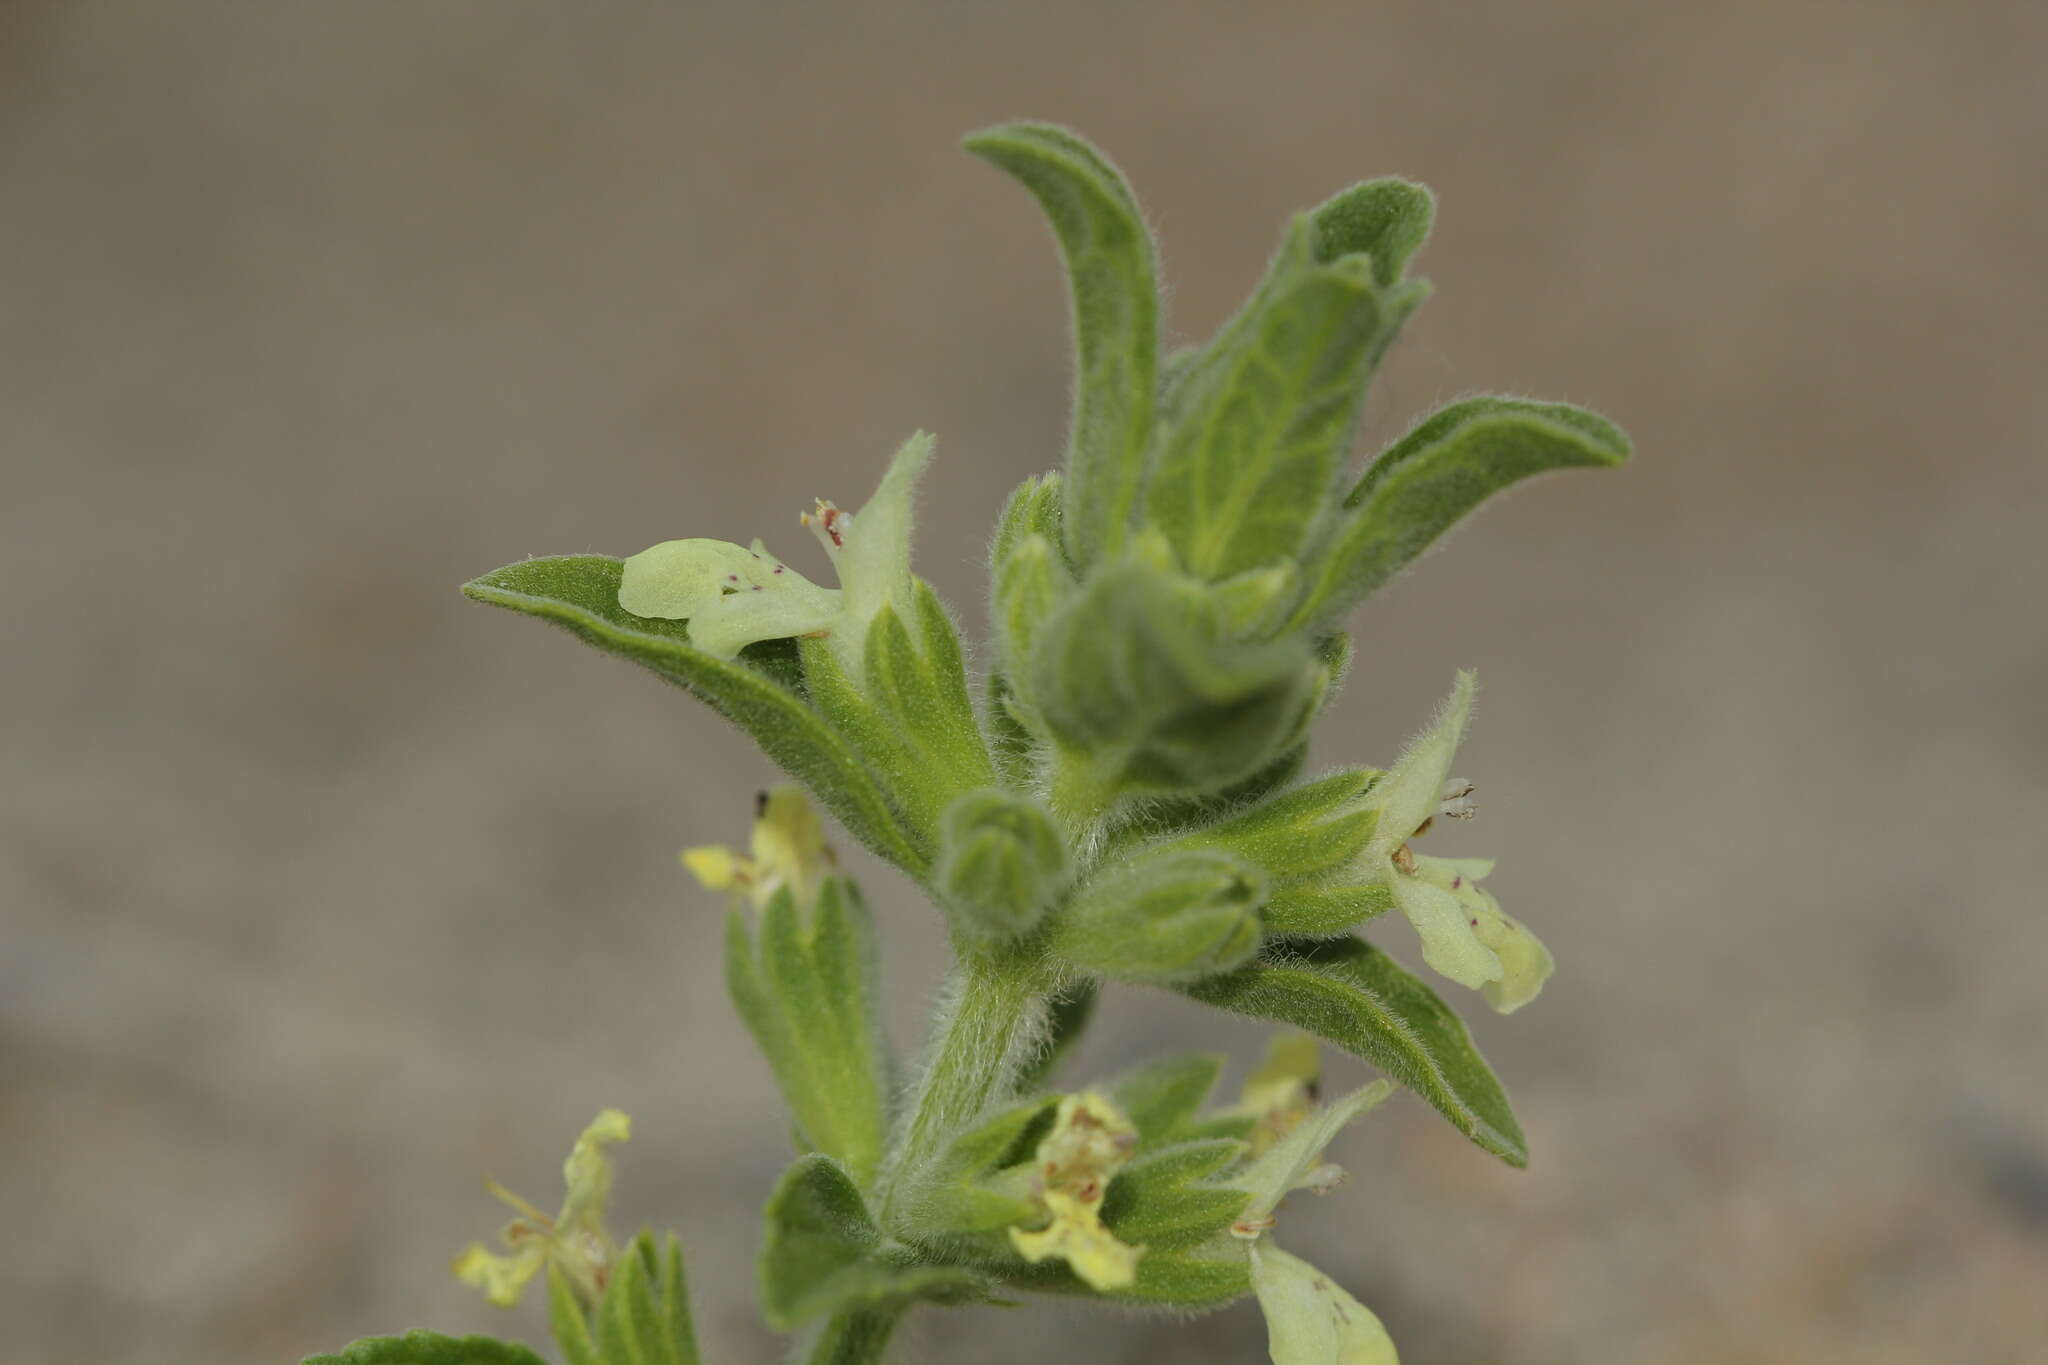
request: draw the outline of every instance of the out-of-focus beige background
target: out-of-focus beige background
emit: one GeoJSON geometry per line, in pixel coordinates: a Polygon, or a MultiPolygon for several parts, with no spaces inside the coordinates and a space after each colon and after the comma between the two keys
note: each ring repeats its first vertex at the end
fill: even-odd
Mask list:
{"type": "MultiPolygon", "coordinates": [[[[1538,1006],[1475,1024],[1531,1130],[1531,1171],[1501,1169],[1408,1099],[1345,1137],[1350,1187],[1294,1215],[1289,1239],[1378,1309],[1416,1365],[2038,1360],[2048,1245],[2043,474],[2048,9],[2012,4],[993,5],[132,4],[18,0],[0,9],[0,562],[8,586],[0,693],[0,1318],[14,1365],[264,1365],[409,1325],[540,1336],[538,1309],[491,1310],[446,1275],[448,1257],[498,1221],[482,1172],[551,1202],[566,1141],[604,1103],[633,1112],[620,1218],[682,1231],[710,1360],[767,1361],[781,1349],[751,1310],[756,1205],[788,1156],[769,1083],[722,997],[713,904],[673,864],[681,843],[741,835],[765,763],[680,693],[454,592],[465,577],[533,552],[631,550],[673,535],[765,536],[808,555],[794,516],[816,494],[858,500],[897,439],[923,425],[943,439],[924,505],[920,568],[978,620],[981,537],[1010,484],[1057,461],[1067,401],[1064,304],[1051,240],[1023,192],[952,147],[957,134],[1005,116],[1058,118],[1098,138],[1133,177],[1161,234],[1174,332],[1204,335],[1252,282],[1286,214],[1361,176],[1401,172],[1439,191],[1442,224],[1418,266],[1440,286],[1376,389],[1371,437],[1471,388],[1567,397],[1612,412],[1638,439],[1634,467],[1519,489],[1369,606],[1322,761],[1386,759],[1465,664],[1487,688],[1466,762],[1486,801],[1461,850],[1501,855],[1495,886],[1563,963],[1538,1006]]],[[[918,1315],[905,1360],[1251,1361],[1264,1353],[1255,1309],[1184,1325],[1062,1308],[918,1315]]],[[[1253,1056],[1260,1031],[1135,988],[1112,994],[1074,1077],[1192,1042],[1253,1056]]],[[[863,859],[884,926],[893,1023],[905,1046],[942,966],[933,915],[863,859]]]]}

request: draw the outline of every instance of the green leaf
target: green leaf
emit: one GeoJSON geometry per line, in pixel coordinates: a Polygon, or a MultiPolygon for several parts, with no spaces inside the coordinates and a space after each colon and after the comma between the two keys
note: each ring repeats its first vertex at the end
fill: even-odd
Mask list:
{"type": "Polygon", "coordinates": [[[963,655],[949,616],[929,586],[918,580],[914,588],[915,635],[893,605],[885,605],[874,615],[864,652],[865,675],[859,687],[844,672],[828,640],[806,639],[799,644],[810,696],[817,710],[882,779],[882,788],[905,815],[922,848],[931,845],[942,810],[961,792],[994,784],[996,774],[967,693],[963,655]]]}
{"type": "MultiPolygon", "coordinates": [[[[992,583],[1019,541],[1030,535],[1041,535],[1056,548],[1062,546],[1063,482],[1057,471],[1028,478],[1011,492],[999,514],[996,531],[991,543],[988,566],[992,583]]],[[[1062,550],[1061,568],[1067,568],[1062,550]]]]}
{"type": "MultiPolygon", "coordinates": [[[[1001,661],[1007,671],[1025,670],[1042,625],[1073,592],[1073,583],[1052,540],[1035,532],[1021,537],[996,571],[991,614],[1001,661]]],[[[1028,671],[1019,675],[1028,680],[1028,671]]]]}
{"type": "Polygon", "coordinates": [[[1617,466],[1631,451],[1627,436],[1606,419],[1573,406],[1484,396],[1456,403],[1429,417],[1379,455],[1345,501],[1346,514],[1322,554],[1315,581],[1294,618],[1295,625],[1338,617],[1394,576],[1447,529],[1492,494],[1528,476],[1557,468],[1617,466]]]}
{"type": "Polygon", "coordinates": [[[758,951],[738,908],[727,916],[726,979],[736,1007],[765,1054],[795,1119],[800,1142],[840,1161],[864,1184],[877,1170],[887,1131],[888,1064],[881,1038],[871,917],[852,882],[831,876],[822,883],[815,908],[806,917],[788,888],[778,891],[761,911],[758,951]]]}
{"type": "Polygon", "coordinates": [[[1197,1249],[1146,1252],[1138,1259],[1135,1282],[1127,1288],[1106,1292],[1095,1291],[1073,1274],[1063,1262],[1051,1260],[1036,1266],[1005,1267],[1002,1273],[1005,1284],[1030,1292],[1076,1295],[1112,1302],[1202,1310],[1220,1307],[1251,1292],[1248,1261],[1240,1245],[1225,1237],[1197,1249]]]}
{"type": "Polygon", "coordinates": [[[906,1264],[903,1250],[885,1245],[850,1175],[831,1158],[815,1154],[801,1159],[785,1173],[765,1209],[766,1229],[759,1270],[759,1288],[764,1318],[776,1330],[789,1331],[826,1313],[917,1298],[960,1300],[982,1293],[983,1278],[960,1268],[906,1264]]]}
{"type": "Polygon", "coordinates": [[[682,1287],[680,1252],[672,1236],[669,1240],[667,1266],[663,1265],[650,1234],[642,1233],[619,1261],[608,1284],[597,1317],[597,1343],[604,1365],[696,1365],[697,1354],[682,1287]]]}
{"type": "Polygon", "coordinates": [[[1045,1096],[1012,1105],[983,1120],[950,1141],[938,1167],[943,1174],[979,1176],[1026,1159],[1048,1125],[1051,1112],[1058,1104],[1058,1096],[1045,1096]]]}
{"type": "Polygon", "coordinates": [[[1316,693],[1320,667],[1302,638],[1256,643],[1231,639],[1212,589],[1160,565],[1145,550],[1157,537],[1140,537],[1140,552],[1099,570],[1048,619],[1033,646],[1027,692],[1059,750],[1051,795],[1054,810],[1069,821],[1085,821],[1128,793],[1185,793],[1226,787],[1265,766],[1292,745],[1316,693]]]}
{"type": "Polygon", "coordinates": [[[582,1304],[569,1280],[558,1265],[550,1261],[547,1272],[551,1332],[569,1365],[607,1365],[600,1353],[582,1304]]]}
{"type": "Polygon", "coordinates": [[[1196,1184],[1237,1161],[1246,1150],[1243,1143],[1225,1139],[1182,1143],[1138,1158],[1118,1173],[1107,1190],[1102,1208],[1103,1223],[1123,1242],[1146,1247],[1146,1255],[1194,1247],[1227,1230],[1250,1200],[1246,1191],[1196,1184]]]}
{"type": "Polygon", "coordinates": [[[885,712],[893,716],[936,762],[944,764],[958,790],[992,783],[993,771],[968,690],[964,658],[956,627],[936,593],[922,579],[914,581],[911,620],[900,619],[890,608],[878,614],[869,637],[868,690],[885,712]]]}
{"type": "Polygon", "coordinates": [[[1022,1183],[1006,1180],[1002,1173],[1028,1159],[1049,1125],[1059,1097],[1047,1096],[1005,1108],[952,1139],[917,1191],[909,1217],[921,1240],[939,1240],[958,1249],[1009,1258],[1011,1254],[1007,1240],[982,1241],[974,1235],[995,1233],[1041,1212],[1022,1183]]]}
{"type": "Polygon", "coordinates": [[[1152,1063],[1113,1083],[1111,1099],[1140,1132],[1140,1152],[1176,1139],[1183,1125],[1193,1118],[1211,1093],[1221,1072],[1223,1058],[1217,1054],[1192,1054],[1152,1063]]]}
{"type": "Polygon", "coordinates": [[[1080,967],[1122,979],[1156,981],[1193,979],[1238,966],[1257,952],[1261,932],[1257,911],[1264,898],[1265,879],[1255,866],[1221,852],[1165,850],[1111,867],[1081,887],[1054,928],[1051,948],[1080,967]]]}
{"type": "Polygon", "coordinates": [[[911,836],[857,754],[809,707],[795,677],[787,644],[751,647],[734,662],[719,661],[690,645],[686,623],[634,617],[617,605],[621,561],[604,556],[576,555],[531,560],[505,567],[463,585],[466,596],[562,626],[595,647],[639,664],[697,696],[746,731],[779,766],[803,782],[860,842],[889,861],[921,878],[928,869],[928,854],[911,836]]]}
{"type": "Polygon", "coordinates": [[[1040,123],[1011,123],[972,134],[962,145],[1020,180],[1040,202],[1059,240],[1070,283],[1078,366],[1066,477],[1064,542],[1071,561],[1083,568],[1116,551],[1123,542],[1138,498],[1152,426],[1156,378],[1157,296],[1151,242],[1135,201],[1119,172],[1094,147],[1066,129],[1040,123]]]}
{"type": "Polygon", "coordinates": [[[663,1248],[657,1275],[665,1335],[676,1347],[676,1353],[682,1365],[697,1365],[698,1358],[681,1250],[677,1239],[671,1234],[663,1248]]]}
{"type": "Polygon", "coordinates": [[[1218,1307],[1251,1292],[1248,1264],[1242,1252],[1234,1247],[1220,1254],[1206,1254],[1206,1249],[1182,1252],[1165,1251],[1140,1257],[1135,1282],[1130,1288],[1104,1296],[1128,1302],[1196,1309],[1218,1307]]]}
{"type": "Polygon", "coordinates": [[[541,1358],[526,1347],[481,1336],[454,1338],[424,1331],[414,1331],[401,1336],[367,1338],[356,1341],[338,1353],[305,1357],[301,1365],[545,1365],[541,1358]]]}
{"type": "Polygon", "coordinates": [[[1393,908],[1392,889],[1381,883],[1354,883],[1334,885],[1297,885],[1272,890],[1260,914],[1268,935],[1282,937],[1323,938],[1347,933],[1361,923],[1393,908]]]}
{"type": "Polygon", "coordinates": [[[1317,260],[1330,261],[1361,252],[1371,258],[1375,283],[1386,289],[1401,281],[1407,262],[1428,237],[1434,214],[1434,197],[1424,185],[1392,177],[1360,183],[1333,196],[1311,213],[1317,260]]]}
{"type": "Polygon", "coordinates": [[[1517,1167],[1527,1165],[1526,1143],[1499,1082],[1474,1046],[1462,1022],[1433,992],[1379,950],[1354,937],[1316,942],[1288,941],[1269,944],[1261,960],[1238,971],[1201,980],[1180,988],[1194,999],[1255,1018],[1293,1025],[1315,1034],[1374,1065],[1418,1093],[1479,1146],[1517,1167]]]}
{"type": "Polygon", "coordinates": [[[1323,232],[1309,214],[1297,219],[1255,297],[1176,384],[1172,423],[1165,429],[1148,488],[1146,516],[1170,536],[1188,570],[1205,579],[1222,579],[1294,558],[1322,513],[1355,427],[1370,369],[1427,290],[1419,284],[1379,285],[1374,259],[1364,253],[1322,257],[1326,243],[1346,240],[1343,231],[1323,232]]]}
{"type": "Polygon", "coordinates": [[[1305,763],[1307,752],[1305,743],[1287,749],[1258,771],[1214,792],[1201,795],[1157,798],[1135,809],[1128,820],[1110,832],[1106,846],[1106,856],[1117,856],[1122,850],[1206,825],[1252,805],[1296,779],[1305,763]]]}
{"type": "Polygon", "coordinates": [[[989,673],[986,684],[986,712],[991,754],[1005,783],[1015,788],[1031,785],[1034,774],[1034,757],[1039,743],[1021,718],[1024,707],[1008,675],[998,669],[989,673]]]}
{"type": "Polygon", "coordinates": [[[1172,847],[1222,850],[1263,868],[1275,886],[1308,882],[1342,871],[1363,852],[1377,825],[1377,811],[1364,808],[1359,801],[1382,774],[1369,768],[1342,771],[1275,793],[1257,804],[1174,841],[1172,847]]]}

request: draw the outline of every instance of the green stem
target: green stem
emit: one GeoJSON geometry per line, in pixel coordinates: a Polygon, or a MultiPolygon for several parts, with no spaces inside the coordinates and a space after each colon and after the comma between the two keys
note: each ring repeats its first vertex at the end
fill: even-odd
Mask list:
{"type": "Polygon", "coordinates": [[[964,954],[950,978],[926,1069],[920,1078],[909,1118],[889,1158],[880,1186],[880,1222],[889,1228],[891,1212],[906,1182],[913,1181],[948,1139],[1009,1087],[1043,1041],[1046,1016],[1046,996],[1054,981],[1035,948],[1012,948],[984,954],[964,954]]]}
{"type": "Polygon", "coordinates": [[[1048,804],[1077,847],[1087,845],[1089,833],[1114,799],[1114,783],[1103,776],[1104,762],[1085,753],[1060,747],[1054,751],[1048,804]]]}

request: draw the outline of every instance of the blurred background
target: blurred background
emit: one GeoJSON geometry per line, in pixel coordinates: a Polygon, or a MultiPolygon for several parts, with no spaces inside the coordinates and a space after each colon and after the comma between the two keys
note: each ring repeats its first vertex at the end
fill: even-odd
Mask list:
{"type": "MultiPolygon", "coordinates": [[[[1255,280],[1287,214],[1360,177],[1399,172],[1437,189],[1441,226],[1416,267],[1439,286],[1377,385],[1367,444],[1475,388],[1573,399],[1613,414],[1639,446],[1623,473],[1556,476],[1511,493],[1360,613],[1358,665],[1323,734],[1320,762],[1388,760],[1464,665],[1480,669],[1486,696],[1463,761],[1485,804],[1456,851],[1500,855],[1494,886],[1562,963],[1538,1006],[1474,1024],[1530,1129],[1533,1167],[1509,1172],[1407,1098],[1342,1139],[1351,1185],[1294,1215],[1289,1241],[1381,1312],[1411,1363],[2014,1362],[2036,1356],[2048,1259],[2043,470],[2048,8],[1982,4],[1283,4],[561,5],[536,0],[170,5],[15,0],[0,6],[0,564],[6,575],[0,802],[0,1310],[15,1365],[265,1365],[411,1325],[540,1338],[539,1306],[495,1311],[445,1272],[450,1256],[500,1223],[484,1172],[552,1205],[568,1140],[602,1104],[634,1113],[617,1219],[680,1229],[711,1361],[773,1360],[750,1298],[758,1203],[789,1156],[768,1078],[722,996],[715,903],[674,865],[681,844],[742,837],[765,761],[679,692],[454,591],[466,577],[534,552],[628,552],[674,535],[763,536],[817,570],[795,516],[816,494],[856,503],[911,429],[939,432],[918,564],[977,623],[983,536],[1009,486],[1058,460],[1067,408],[1064,300],[1052,241],[1024,192],[952,146],[963,131],[1018,115],[1075,124],[1120,160],[1160,231],[1174,337],[1205,336],[1255,280]]],[[[1256,1361],[1265,1343],[1251,1306],[1187,1326],[1067,1308],[915,1315],[904,1360],[1256,1361]]],[[[1069,1079],[1101,1075],[1172,1045],[1256,1056],[1263,1030],[1133,988],[1112,993],[1069,1079]]],[[[906,1048],[943,966],[935,916],[863,855],[885,936],[893,1026],[906,1048]]]]}

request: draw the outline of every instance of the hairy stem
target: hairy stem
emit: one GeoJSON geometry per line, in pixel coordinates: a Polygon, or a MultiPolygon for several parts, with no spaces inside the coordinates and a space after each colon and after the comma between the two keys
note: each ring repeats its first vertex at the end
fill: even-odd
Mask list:
{"type": "Polygon", "coordinates": [[[1048,795],[1048,804],[1077,847],[1086,846],[1093,830],[1114,797],[1113,785],[1104,779],[1102,758],[1073,750],[1059,749],[1053,758],[1048,795]]]}
{"type": "Polygon", "coordinates": [[[1014,947],[992,952],[963,954],[951,977],[934,1023],[934,1040],[910,1107],[910,1115],[888,1160],[880,1191],[881,1222],[887,1228],[905,1190],[957,1130],[994,1100],[1000,1098],[1043,1043],[1047,1016],[1046,997],[1055,980],[1035,948],[1014,947]]]}

